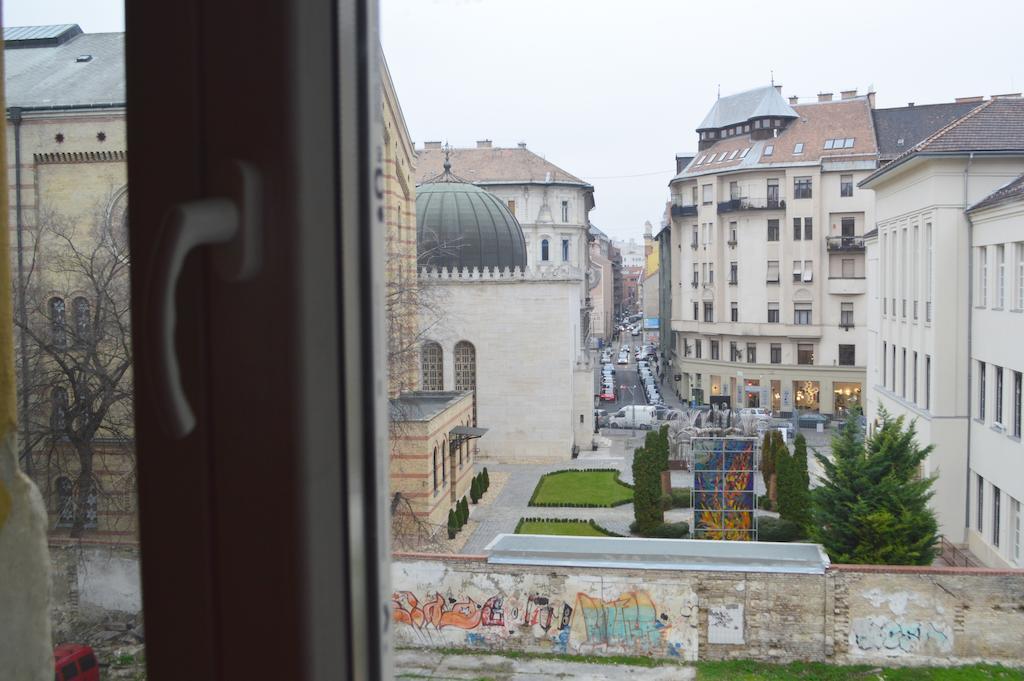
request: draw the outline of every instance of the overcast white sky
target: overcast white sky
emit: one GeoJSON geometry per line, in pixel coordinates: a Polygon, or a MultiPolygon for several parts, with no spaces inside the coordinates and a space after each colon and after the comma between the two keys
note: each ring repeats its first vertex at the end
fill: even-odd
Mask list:
{"type": "MultiPolygon", "coordinates": [[[[724,95],[769,83],[772,69],[785,94],[812,98],[819,92],[875,86],[878,107],[949,101],[960,96],[1000,94],[1024,89],[1024,2],[1004,0],[974,0],[968,3],[940,0],[800,1],[701,3],[679,0],[381,0],[382,42],[413,140],[447,140],[454,146],[468,146],[485,137],[504,147],[521,141],[556,164],[594,184],[597,207],[591,214],[592,222],[614,237],[640,237],[644,220],[659,224],[676,152],[696,149],[695,128],[712,104],[719,86],[724,95]]],[[[78,23],[88,32],[123,30],[123,8],[114,0],[6,0],[3,10],[5,25],[78,23]]]]}

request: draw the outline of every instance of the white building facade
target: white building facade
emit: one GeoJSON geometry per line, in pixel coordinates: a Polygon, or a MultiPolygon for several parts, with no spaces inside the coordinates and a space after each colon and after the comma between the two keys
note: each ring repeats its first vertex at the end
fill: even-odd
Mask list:
{"type": "Polygon", "coordinates": [[[1024,453],[1019,434],[1019,377],[1024,365],[1019,347],[1023,336],[1021,280],[1024,275],[1024,223],[1019,202],[979,203],[1024,172],[1024,100],[995,98],[921,140],[862,182],[876,193],[877,232],[869,241],[869,273],[871,309],[867,412],[870,428],[877,424],[881,408],[891,416],[915,422],[920,442],[935,447],[923,465],[921,475],[936,477],[933,502],[943,535],[953,543],[967,543],[973,553],[988,565],[1020,565],[1020,505],[1024,500],[1024,453]]]}
{"type": "Polygon", "coordinates": [[[489,430],[477,445],[480,456],[503,462],[564,460],[591,446],[593,433],[594,377],[585,340],[586,270],[571,264],[529,264],[529,247],[520,224],[500,197],[453,175],[447,162],[442,174],[417,186],[417,246],[420,257],[421,388],[425,391],[474,391],[473,424],[489,430]]]}
{"type": "Polygon", "coordinates": [[[845,91],[838,102],[824,94],[814,103],[786,102],[776,87],[766,87],[720,99],[699,128],[699,153],[671,180],[673,271],[672,323],[675,357],[671,371],[682,376],[678,388],[683,398],[705,403],[710,396],[728,395],[733,406],[762,406],[782,415],[811,412],[840,416],[861,402],[865,373],[866,272],[864,234],[874,220],[872,194],[855,186],[877,167],[877,152],[871,120],[872,98],[845,91]]]}
{"type": "Polygon", "coordinates": [[[593,375],[590,365],[577,362],[581,354],[578,311],[580,304],[579,288],[584,274],[571,266],[520,271],[484,270],[462,272],[421,272],[421,282],[432,288],[438,304],[421,317],[426,339],[440,345],[442,389],[449,390],[465,387],[460,380],[469,351],[473,353],[477,424],[490,430],[478,443],[480,457],[506,463],[567,460],[575,447],[589,450],[593,435],[593,375]]]}

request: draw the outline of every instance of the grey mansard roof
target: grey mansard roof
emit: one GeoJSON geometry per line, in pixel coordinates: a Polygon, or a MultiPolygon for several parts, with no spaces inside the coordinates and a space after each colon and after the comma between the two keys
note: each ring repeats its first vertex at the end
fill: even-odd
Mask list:
{"type": "Polygon", "coordinates": [[[7,107],[68,109],[85,108],[121,108],[125,106],[124,33],[82,33],[76,24],[58,26],[12,27],[4,29],[5,45],[4,55],[6,103],[7,107]]]}
{"type": "Polygon", "coordinates": [[[439,181],[418,185],[416,199],[417,243],[420,266],[437,269],[488,268],[526,268],[526,250],[524,234],[517,220],[497,197],[481,188],[469,183],[450,181],[439,181]]]}
{"type": "Polygon", "coordinates": [[[755,118],[773,116],[795,118],[798,114],[786,101],[774,86],[764,86],[718,99],[697,130],[717,129],[745,122],[755,118]]]}

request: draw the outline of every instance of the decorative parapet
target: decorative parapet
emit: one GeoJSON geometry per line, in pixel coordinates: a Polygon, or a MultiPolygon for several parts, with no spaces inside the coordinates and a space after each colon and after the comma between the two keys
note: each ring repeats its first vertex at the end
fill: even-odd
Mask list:
{"type": "Polygon", "coordinates": [[[58,164],[104,162],[118,162],[126,160],[126,152],[122,150],[114,150],[112,151],[57,152],[34,154],[34,161],[38,164],[58,164]]]}
{"type": "Polygon", "coordinates": [[[454,269],[440,268],[436,269],[428,267],[419,269],[419,279],[438,281],[463,282],[488,281],[517,282],[556,281],[584,281],[584,274],[582,270],[573,266],[560,265],[551,267],[522,269],[518,268],[470,268],[454,269]]]}

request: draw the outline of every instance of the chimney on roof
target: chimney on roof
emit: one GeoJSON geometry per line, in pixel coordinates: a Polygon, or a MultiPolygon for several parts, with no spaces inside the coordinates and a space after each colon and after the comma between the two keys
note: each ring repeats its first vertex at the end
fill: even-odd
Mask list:
{"type": "Polygon", "coordinates": [[[789,97],[789,104],[792,105],[797,105],[799,100],[798,96],[793,95],[789,97]]]}
{"type": "Polygon", "coordinates": [[[992,99],[1007,99],[1022,98],[1022,92],[1017,92],[1015,93],[1009,93],[996,95],[992,95],[992,99]]]}
{"type": "Polygon", "coordinates": [[[475,143],[477,148],[492,148],[492,140],[486,139],[484,140],[479,140],[475,143]]]}
{"type": "Polygon", "coordinates": [[[869,102],[869,108],[874,109],[875,107],[875,100],[876,94],[873,90],[869,90],[867,94],[868,104],[869,102]]]}
{"type": "Polygon", "coordinates": [[[915,103],[913,102],[908,102],[908,108],[911,108],[915,106],[915,103]]]}
{"type": "Polygon", "coordinates": [[[855,98],[857,95],[857,89],[852,89],[854,90],[849,90],[841,91],[841,99],[846,100],[855,98]]]}
{"type": "Polygon", "coordinates": [[[425,149],[442,149],[442,141],[427,141],[423,143],[425,149]]]}
{"type": "Polygon", "coordinates": [[[782,94],[782,85],[780,84],[774,84],[774,88],[776,89],[779,94],[782,94]]]}
{"type": "Polygon", "coordinates": [[[525,142],[519,142],[518,144],[518,148],[521,149],[526,149],[527,147],[527,143],[525,142]]]}
{"type": "Polygon", "coordinates": [[[955,103],[965,103],[980,102],[984,101],[984,96],[971,96],[969,97],[959,97],[955,99],[955,103]]]}
{"type": "Polygon", "coordinates": [[[828,102],[832,101],[832,92],[827,92],[825,93],[818,93],[817,98],[818,96],[818,102],[828,102]]]}

